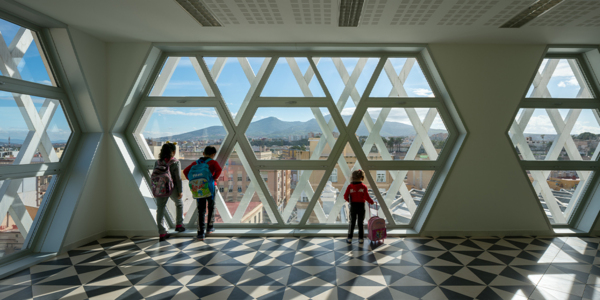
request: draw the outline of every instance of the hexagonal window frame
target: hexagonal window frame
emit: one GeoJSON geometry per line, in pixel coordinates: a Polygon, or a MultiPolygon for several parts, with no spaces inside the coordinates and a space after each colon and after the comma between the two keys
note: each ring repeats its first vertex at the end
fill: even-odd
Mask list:
{"type": "MultiPolygon", "coordinates": [[[[600,128],[600,112],[597,107],[600,102],[600,86],[593,75],[600,67],[592,65],[586,57],[586,52],[599,50],[589,49],[569,49],[548,47],[547,51],[541,60],[517,109],[506,134],[512,146],[514,154],[530,182],[529,186],[549,225],[556,230],[567,228],[579,228],[586,223],[585,219],[595,212],[593,220],[598,212],[595,208],[589,209],[592,198],[595,192],[593,186],[597,185],[600,177],[597,171],[600,166],[599,153],[600,147],[596,147],[593,156],[584,161],[576,144],[576,137],[572,136],[572,130],[581,117],[580,112],[587,110],[591,111],[600,128]],[[573,77],[579,87],[578,93],[581,97],[558,98],[553,96],[547,84],[553,79],[556,68],[561,61],[566,59],[572,74],[568,74],[561,77],[573,77]],[[549,119],[556,134],[542,134],[544,138],[550,135],[552,140],[543,139],[541,143],[550,147],[543,156],[535,155],[531,147],[538,148],[540,134],[526,132],[530,121],[537,110],[546,110],[546,115],[549,119]],[[569,160],[559,160],[562,151],[569,160]],[[563,174],[569,173],[571,177],[562,179],[563,174]],[[578,180],[574,185],[570,184],[573,180],[578,180]]],[[[568,88],[569,82],[560,82],[557,87],[568,88]]]]}
{"type": "MultiPolygon", "coordinates": [[[[427,83],[435,96],[427,98],[420,97],[380,98],[369,96],[388,59],[389,52],[381,52],[371,47],[363,47],[357,51],[355,47],[339,47],[337,52],[308,47],[300,51],[291,49],[281,45],[266,51],[235,46],[219,47],[219,51],[206,47],[191,45],[177,50],[169,49],[159,54],[153,69],[147,76],[146,86],[138,93],[140,101],[127,128],[129,144],[137,144],[132,134],[144,108],[149,106],[160,107],[166,106],[183,107],[216,107],[220,117],[228,129],[228,135],[216,159],[223,163],[232,153],[234,146],[241,150],[255,178],[262,178],[260,172],[264,170],[323,170],[323,178],[313,191],[306,208],[307,215],[297,224],[288,224],[284,221],[276,203],[263,179],[257,182],[275,216],[276,222],[268,227],[306,229],[345,228],[344,224],[307,224],[308,217],[313,211],[323,190],[345,147],[349,144],[363,170],[436,170],[431,184],[409,224],[395,224],[385,203],[380,206],[388,221],[388,228],[420,228],[424,223],[449,169],[466,132],[442,83],[440,74],[434,69],[433,60],[426,48],[396,47],[394,56],[417,62],[427,83]],[[364,154],[357,136],[348,133],[355,131],[369,107],[415,107],[436,108],[443,120],[450,136],[438,160],[434,161],[369,161],[364,154]],[[340,132],[327,160],[260,160],[254,155],[254,151],[245,133],[258,109],[266,107],[279,107],[328,108],[330,115],[329,120],[316,120],[321,123],[332,122],[340,132]],[[237,115],[232,117],[203,57],[241,57],[264,57],[269,61],[261,66],[261,76],[253,84],[252,94],[246,96],[237,115]],[[215,96],[203,97],[166,97],[147,96],[168,56],[190,56],[190,52],[196,57],[206,81],[203,85],[211,89],[215,96]],[[288,57],[304,57],[308,60],[310,73],[291,69],[301,88],[307,89],[310,84],[318,84],[323,91],[325,97],[312,97],[310,92],[303,97],[267,97],[261,95],[279,59],[288,57]],[[336,101],[332,98],[313,57],[327,57],[336,61],[343,57],[362,59],[377,58],[377,66],[363,84],[366,86],[362,95],[352,92],[361,71],[359,67],[348,71],[347,66],[337,67],[342,80],[343,88],[349,90],[336,101]],[[355,103],[355,110],[347,125],[340,113],[349,99],[355,103]]],[[[137,160],[147,168],[153,167],[154,160],[147,160],[138,147],[133,147],[137,160]]],[[[264,228],[265,224],[216,224],[224,228],[264,228]]],[[[408,76],[410,72],[394,72],[397,77],[408,76]]],[[[370,185],[377,186],[371,175],[366,175],[370,185]]],[[[381,193],[374,191],[375,198],[383,202],[381,193]]],[[[400,82],[404,85],[404,79],[390,78],[390,82],[400,82]]]]}
{"type": "MultiPolygon", "coordinates": [[[[19,27],[11,44],[15,51],[4,51],[12,56],[10,62],[3,66],[3,74],[0,78],[0,91],[11,93],[23,116],[28,132],[22,142],[15,142],[15,136],[12,136],[12,145],[9,141],[4,146],[14,153],[7,160],[12,160],[12,164],[3,163],[0,169],[1,184],[0,191],[6,191],[0,197],[0,201],[10,201],[4,197],[9,194],[12,199],[10,205],[2,205],[6,210],[2,212],[3,216],[10,215],[11,222],[23,239],[22,246],[16,251],[0,258],[3,263],[12,259],[26,256],[46,235],[41,224],[48,222],[53,215],[49,208],[56,204],[55,199],[61,193],[54,193],[56,189],[61,187],[70,176],[63,174],[70,164],[77,150],[76,146],[81,139],[82,131],[80,126],[81,116],[75,113],[72,103],[76,101],[72,93],[53,41],[50,35],[43,33],[42,28],[13,16],[4,15],[3,21],[19,27]],[[40,59],[49,81],[23,79],[17,66],[24,60],[23,56],[36,45],[40,59]],[[48,134],[50,125],[55,121],[60,108],[65,118],[64,122],[60,120],[62,126],[66,125],[71,132],[65,143],[53,141],[48,134]],[[65,144],[61,154],[53,144],[65,144]],[[37,156],[42,159],[35,162],[31,161],[37,156]],[[19,149],[9,147],[20,144],[19,149]],[[31,211],[25,207],[37,208],[31,211]],[[28,193],[27,198],[20,195],[28,193]],[[35,105],[42,99],[41,105],[35,105]]],[[[0,47],[10,47],[3,40],[0,47]]]]}

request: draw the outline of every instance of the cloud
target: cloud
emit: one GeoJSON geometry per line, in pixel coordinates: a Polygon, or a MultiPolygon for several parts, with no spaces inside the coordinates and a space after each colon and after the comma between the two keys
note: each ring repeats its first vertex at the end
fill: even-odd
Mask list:
{"type": "Polygon", "coordinates": [[[412,92],[416,95],[422,97],[434,97],[434,95],[432,91],[428,89],[424,88],[415,88],[417,89],[412,89],[412,92]]]}
{"type": "Polygon", "coordinates": [[[552,123],[547,115],[539,115],[537,116],[532,116],[523,133],[530,134],[557,134],[552,123]]]}
{"type": "Polygon", "coordinates": [[[575,77],[576,76],[569,76],[571,77],[567,80],[562,81],[558,83],[558,87],[564,88],[568,86],[579,86],[579,84],[575,77]]]}
{"type": "Polygon", "coordinates": [[[156,114],[164,115],[168,115],[191,116],[199,116],[215,118],[218,116],[215,110],[211,108],[187,108],[183,110],[182,109],[168,108],[163,107],[161,108],[156,108],[155,111],[156,114]]]}
{"type": "Polygon", "coordinates": [[[356,108],[354,107],[350,107],[352,108],[345,108],[341,111],[341,115],[351,115],[349,116],[353,115],[356,108]]]}

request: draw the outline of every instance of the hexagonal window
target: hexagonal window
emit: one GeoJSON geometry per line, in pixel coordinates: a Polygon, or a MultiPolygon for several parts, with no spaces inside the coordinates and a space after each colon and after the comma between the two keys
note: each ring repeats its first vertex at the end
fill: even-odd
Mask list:
{"type": "Polygon", "coordinates": [[[0,40],[0,48],[9,50],[7,54],[11,58],[3,57],[3,61],[0,65],[0,75],[20,79],[41,84],[53,86],[57,86],[50,67],[41,47],[37,42],[37,33],[13,23],[0,19],[0,28],[2,28],[2,36],[4,38],[0,40]]]}
{"type": "Polygon", "coordinates": [[[271,58],[257,57],[205,57],[204,59],[207,65],[211,75],[215,81],[223,98],[236,122],[239,122],[241,114],[237,115],[240,109],[244,110],[254,93],[271,58]]]}
{"type": "Polygon", "coordinates": [[[527,174],[534,189],[542,205],[547,216],[552,224],[567,224],[570,217],[573,212],[575,207],[577,207],[583,196],[584,192],[593,176],[594,172],[587,170],[528,170],[527,174]]]}
{"type": "Polygon", "coordinates": [[[71,136],[72,131],[59,100],[38,97],[15,93],[0,91],[0,101],[3,107],[0,111],[0,144],[3,150],[0,159],[1,164],[22,164],[59,162],[71,136]]]}
{"type": "Polygon", "coordinates": [[[371,92],[370,97],[433,97],[435,96],[416,58],[388,58],[385,63],[384,67],[371,92]]]}
{"type": "Polygon", "coordinates": [[[328,108],[288,107],[259,107],[245,133],[258,160],[326,160],[335,144],[339,135],[335,122],[331,118],[328,108]]]}
{"type": "Polygon", "coordinates": [[[348,124],[363,93],[370,80],[379,60],[378,58],[360,58],[344,57],[340,58],[330,57],[315,57],[313,60],[328,90],[336,104],[346,124],[348,124]]]}
{"type": "Polygon", "coordinates": [[[152,107],[146,109],[134,133],[139,145],[147,159],[156,159],[164,142],[169,141],[178,143],[178,152],[175,156],[183,160],[195,160],[202,156],[202,152],[206,146],[210,145],[216,147],[218,151],[227,135],[227,131],[215,108],[209,107],[152,107]]]}
{"type": "Polygon", "coordinates": [[[598,156],[598,144],[600,140],[600,117],[597,111],[592,109],[539,109],[528,108],[520,109],[511,127],[509,134],[521,160],[572,161],[582,161],[596,160],[598,156]]]}
{"type": "Polygon", "coordinates": [[[278,60],[261,94],[262,97],[325,97],[324,93],[318,81],[314,75],[314,72],[307,58],[303,57],[281,57],[278,60]]]}
{"type": "Polygon", "coordinates": [[[544,59],[527,94],[527,98],[594,98],[579,64],[576,59],[557,59],[544,59]]]}
{"type": "Polygon", "coordinates": [[[156,79],[149,96],[178,97],[205,97],[214,95],[202,70],[196,57],[169,57],[165,62],[164,66],[156,79]]]}
{"type": "Polygon", "coordinates": [[[437,160],[449,136],[447,129],[436,108],[369,108],[356,132],[364,152],[369,160],[437,160]]]}

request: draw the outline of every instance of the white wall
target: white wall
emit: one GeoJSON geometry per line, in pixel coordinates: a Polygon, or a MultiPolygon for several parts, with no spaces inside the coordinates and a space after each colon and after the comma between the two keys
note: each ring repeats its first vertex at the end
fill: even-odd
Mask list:
{"type": "MultiPolygon", "coordinates": [[[[158,234],[156,226],[140,192],[119,150],[112,139],[108,144],[108,166],[110,175],[108,180],[109,192],[107,223],[107,229],[113,234],[158,234]]],[[[112,43],[108,45],[108,69],[108,108],[108,122],[111,126],[115,123],[126,98],[129,93],[150,49],[151,43],[112,43]]]]}
{"type": "Polygon", "coordinates": [[[424,234],[450,234],[475,235],[498,234],[502,235],[551,233],[549,224],[525,173],[521,169],[518,158],[507,135],[507,131],[517,111],[519,103],[528,89],[534,73],[544,54],[545,45],[465,45],[437,44],[430,47],[432,56],[468,132],[464,144],[424,226],[424,234]]]}
{"type": "MultiPolygon", "coordinates": [[[[82,196],[79,201],[63,244],[66,249],[103,234],[106,230],[107,184],[106,162],[107,160],[106,137],[104,137],[95,157],[82,196]]],[[[102,130],[107,130],[106,114],[107,108],[107,100],[106,95],[107,87],[106,83],[107,73],[107,48],[106,43],[78,30],[71,28],[70,33],[82,69],[87,80],[88,86],[102,125],[102,130]]]]}

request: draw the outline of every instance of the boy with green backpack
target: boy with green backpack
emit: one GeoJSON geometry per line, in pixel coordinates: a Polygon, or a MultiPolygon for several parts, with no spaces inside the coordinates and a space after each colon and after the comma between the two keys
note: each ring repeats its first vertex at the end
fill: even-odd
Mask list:
{"type": "Polygon", "coordinates": [[[204,156],[184,169],[183,173],[189,181],[190,188],[192,192],[192,196],[196,199],[198,212],[198,233],[197,238],[202,241],[205,239],[205,219],[208,205],[208,215],[206,223],[206,236],[214,231],[214,215],[217,180],[221,173],[222,169],[219,164],[214,158],[217,152],[216,148],[212,146],[207,146],[204,150],[204,156]]]}

